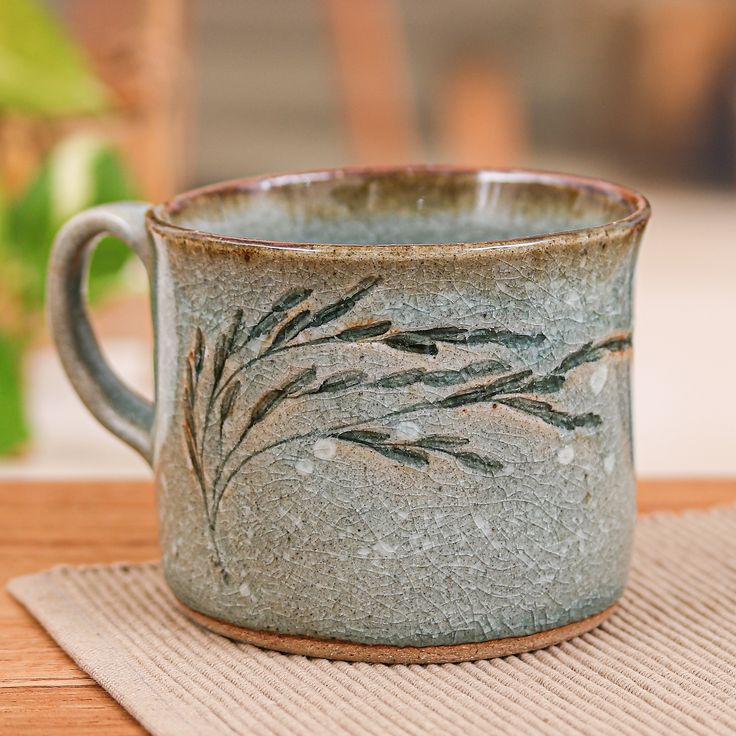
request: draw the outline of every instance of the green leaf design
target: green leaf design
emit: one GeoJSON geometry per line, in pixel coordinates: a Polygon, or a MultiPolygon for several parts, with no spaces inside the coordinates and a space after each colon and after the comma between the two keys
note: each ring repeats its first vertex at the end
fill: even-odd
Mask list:
{"type": "Polygon", "coordinates": [[[490,393],[494,396],[503,393],[509,393],[520,388],[533,374],[533,370],[527,369],[499,378],[487,385],[490,393]]]}
{"type": "Polygon", "coordinates": [[[250,332],[249,339],[256,339],[268,335],[277,325],[283,317],[284,313],[301,304],[312,295],[313,290],[306,288],[296,288],[282,294],[272,305],[270,311],[259,320],[250,332]]]}
{"type": "Polygon", "coordinates": [[[349,328],[344,330],[336,335],[337,339],[348,342],[356,342],[385,334],[390,329],[392,325],[391,321],[387,320],[349,328]]]}
{"type": "Polygon", "coordinates": [[[285,384],[282,389],[288,396],[292,396],[303,389],[314,381],[317,375],[316,366],[314,365],[309,368],[303,370],[285,384]]]}
{"type": "Polygon", "coordinates": [[[420,381],[422,377],[426,372],[425,369],[418,368],[386,375],[374,381],[371,385],[377,387],[393,389],[412,385],[420,381]]]}
{"type": "Polygon", "coordinates": [[[295,288],[281,295],[277,301],[272,306],[272,311],[280,313],[285,312],[299,305],[312,295],[313,290],[308,288],[295,288]]]}
{"type": "Polygon", "coordinates": [[[336,437],[339,439],[350,442],[371,445],[385,441],[390,437],[390,433],[381,431],[369,430],[351,430],[339,433],[336,437]]]}
{"type": "Polygon", "coordinates": [[[242,326],[243,313],[243,309],[237,309],[227,331],[225,344],[227,352],[231,354],[234,350],[237,336],[242,326]]]}
{"type": "Polygon", "coordinates": [[[251,339],[257,339],[268,335],[278,324],[282,318],[283,314],[280,312],[271,311],[266,315],[255,325],[251,331],[250,336],[251,339]]]}
{"type": "Polygon", "coordinates": [[[457,452],[452,455],[462,464],[472,470],[486,473],[490,473],[502,469],[503,465],[499,461],[482,456],[474,452],[457,452]]]}
{"type": "Polygon", "coordinates": [[[370,446],[372,449],[387,458],[408,466],[420,469],[429,465],[429,459],[425,452],[407,447],[400,447],[393,445],[379,445],[370,446]]]}
{"type": "Polygon", "coordinates": [[[625,350],[632,345],[632,334],[610,338],[600,343],[598,347],[603,350],[611,352],[617,352],[625,350]]]}
{"type": "Polygon", "coordinates": [[[299,312],[286,322],[279,330],[273,340],[270,347],[274,348],[291,339],[297,336],[300,332],[304,330],[310,322],[311,315],[311,311],[307,309],[299,312]]]}
{"type": "Polygon", "coordinates": [[[535,379],[519,389],[520,392],[527,393],[540,393],[545,394],[557,392],[562,388],[566,380],[564,376],[554,374],[535,379]]]}
{"type": "Polygon", "coordinates": [[[279,388],[270,390],[263,395],[255,404],[251,412],[249,428],[260,422],[280,404],[285,399],[287,395],[283,389],[279,388]]]}
{"type": "Polygon", "coordinates": [[[362,383],[365,378],[365,372],[358,370],[350,370],[333,374],[323,381],[318,388],[313,391],[314,394],[331,393],[353,387],[362,383]]]}
{"type": "Polygon", "coordinates": [[[239,381],[235,381],[224,392],[220,408],[220,428],[222,428],[225,422],[232,412],[234,406],[240,394],[241,385],[239,381]]]}
{"type": "Polygon", "coordinates": [[[426,337],[407,332],[403,332],[391,336],[383,340],[383,343],[389,347],[406,352],[434,356],[438,354],[438,350],[437,345],[426,337]]]}
{"type": "Polygon", "coordinates": [[[412,443],[414,447],[419,447],[432,450],[443,451],[451,451],[458,447],[469,444],[468,438],[461,438],[435,434],[419,439],[412,443]]]}
{"type": "Polygon", "coordinates": [[[555,370],[556,373],[566,373],[574,368],[591,361],[596,360],[595,356],[596,352],[591,341],[582,346],[582,347],[566,356],[555,370]]]}
{"type": "Polygon", "coordinates": [[[488,401],[491,397],[487,386],[480,386],[453,393],[438,402],[437,405],[443,408],[453,408],[488,401]]]}
{"type": "Polygon", "coordinates": [[[215,386],[218,385],[223,373],[226,361],[228,356],[226,347],[227,337],[225,334],[221,334],[217,340],[213,362],[213,381],[215,386]]]}
{"type": "Polygon", "coordinates": [[[201,375],[204,363],[205,351],[205,343],[203,333],[201,329],[197,326],[195,333],[195,344],[193,352],[194,360],[194,368],[197,378],[201,375]]]}
{"type": "Polygon", "coordinates": [[[194,362],[194,358],[192,354],[189,354],[187,361],[187,366],[186,375],[187,383],[186,385],[187,399],[186,403],[193,409],[196,396],[196,384],[194,362]]]}
{"type": "Polygon", "coordinates": [[[463,341],[468,329],[450,326],[432,328],[406,331],[406,334],[412,334],[421,336],[431,341],[448,342],[452,342],[463,341]]]}
{"type": "Polygon", "coordinates": [[[363,280],[355,287],[350,295],[339,300],[324,307],[317,312],[312,319],[309,325],[310,328],[316,328],[338,319],[353,309],[354,306],[371,290],[381,281],[378,277],[372,277],[363,280]]]}
{"type": "Polygon", "coordinates": [[[498,402],[541,419],[552,426],[568,430],[573,430],[580,427],[598,427],[602,421],[599,415],[591,413],[579,415],[573,415],[555,408],[547,402],[521,397],[499,399],[498,402]]]}
{"type": "Polygon", "coordinates": [[[438,387],[455,385],[463,383],[467,380],[463,372],[459,370],[439,370],[427,372],[421,377],[421,382],[426,385],[438,387]]]}
{"type": "Polygon", "coordinates": [[[476,362],[471,364],[460,370],[468,380],[481,376],[498,373],[510,370],[511,366],[504,361],[495,359],[476,362]]]}

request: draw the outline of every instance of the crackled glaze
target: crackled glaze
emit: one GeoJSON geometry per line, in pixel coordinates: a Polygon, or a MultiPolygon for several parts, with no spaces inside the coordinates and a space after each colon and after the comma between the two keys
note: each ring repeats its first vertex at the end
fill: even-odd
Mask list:
{"type": "Polygon", "coordinates": [[[197,612],[249,629],[362,643],[425,647],[524,636],[573,623],[605,610],[620,597],[626,578],[635,515],[629,396],[632,278],[639,239],[649,212],[643,198],[612,185],[553,174],[422,169],[331,172],[246,181],[184,196],[148,213],[150,268],[156,297],[157,377],[155,421],[150,431],[166,579],[179,599],[197,612]]]}

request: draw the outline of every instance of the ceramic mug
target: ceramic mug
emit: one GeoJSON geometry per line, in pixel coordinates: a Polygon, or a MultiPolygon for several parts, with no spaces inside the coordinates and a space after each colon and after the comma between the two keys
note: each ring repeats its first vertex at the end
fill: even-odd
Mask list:
{"type": "Polygon", "coordinates": [[[164,578],[190,617],[221,634],[278,650],[342,659],[391,662],[458,661],[530,650],[586,632],[611,612],[625,585],[635,518],[630,412],[631,290],[638,245],[650,211],[642,195],[606,182],[562,174],[435,167],[319,171],[242,180],[183,194],[166,204],[120,203],[94,208],[69,220],[56,239],[49,272],[49,314],[53,336],[72,383],[97,420],[141,454],[155,469],[164,578]],[[121,383],[102,357],[86,316],[83,296],[88,258],[102,235],[120,237],[142,259],[150,278],[156,342],[155,403],[142,398],[121,383]]]}

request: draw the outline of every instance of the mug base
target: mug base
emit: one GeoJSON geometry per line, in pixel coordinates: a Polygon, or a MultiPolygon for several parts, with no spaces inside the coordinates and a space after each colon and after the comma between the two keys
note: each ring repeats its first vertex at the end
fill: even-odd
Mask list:
{"type": "Polygon", "coordinates": [[[231,624],[202,614],[177,601],[184,614],[192,621],[213,632],[233,640],[284,653],[344,661],[389,664],[437,664],[469,661],[514,655],[555,645],[583,634],[597,627],[615,610],[617,603],[592,616],[562,626],[528,635],[469,643],[418,647],[360,643],[341,640],[333,640],[252,629],[231,624]]]}

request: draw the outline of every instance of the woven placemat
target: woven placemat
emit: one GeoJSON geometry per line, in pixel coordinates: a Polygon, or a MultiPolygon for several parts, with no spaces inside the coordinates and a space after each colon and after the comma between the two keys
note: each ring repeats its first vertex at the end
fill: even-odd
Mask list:
{"type": "Polygon", "coordinates": [[[618,611],[596,631],[543,651],[477,663],[419,666],[393,666],[341,663],[279,654],[235,643],[196,627],[178,611],[156,564],[66,567],[14,579],[8,587],[80,666],[154,734],[461,734],[612,734],[735,734],[736,730],[736,508],[645,517],[639,524],[630,585],[618,611]]]}

